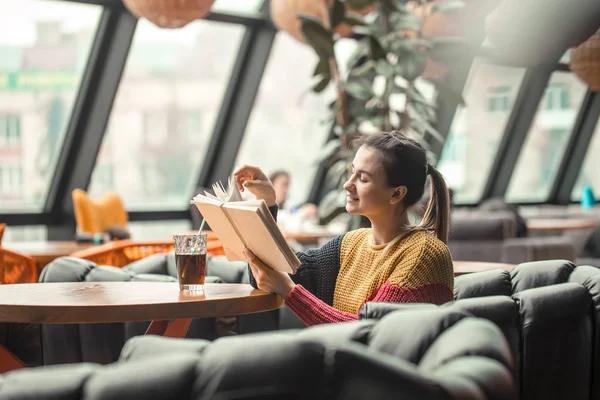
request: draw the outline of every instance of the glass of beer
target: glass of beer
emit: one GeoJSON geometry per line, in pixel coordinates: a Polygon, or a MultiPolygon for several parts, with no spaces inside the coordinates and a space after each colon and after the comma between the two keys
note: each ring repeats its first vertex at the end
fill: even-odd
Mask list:
{"type": "Polygon", "coordinates": [[[191,234],[174,234],[174,246],[178,279],[180,290],[191,291],[202,291],[204,286],[206,271],[206,262],[207,258],[206,251],[206,242],[207,244],[206,234],[200,234],[195,233],[191,234]]]}

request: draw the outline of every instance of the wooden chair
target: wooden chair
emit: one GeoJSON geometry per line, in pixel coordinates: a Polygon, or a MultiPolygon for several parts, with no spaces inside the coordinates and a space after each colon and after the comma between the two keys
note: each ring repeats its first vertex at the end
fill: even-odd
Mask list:
{"type": "Polygon", "coordinates": [[[123,204],[119,195],[113,192],[108,193],[98,200],[94,201],[90,198],[86,192],[80,189],[75,189],[72,193],[75,219],[79,232],[93,234],[106,232],[111,227],[119,227],[125,229],[128,222],[128,214],[123,204]]]}
{"type": "Polygon", "coordinates": [[[0,283],[4,284],[27,283],[36,283],[38,278],[36,265],[34,259],[28,256],[0,247],[0,283]]]}
{"type": "MultiPolygon", "coordinates": [[[[140,259],[159,253],[170,252],[174,247],[173,240],[145,241],[121,240],[94,247],[71,254],[71,256],[89,260],[101,265],[108,265],[120,268],[140,259]]],[[[224,251],[220,242],[217,237],[210,237],[207,241],[207,252],[212,255],[224,255],[224,251]]]]}

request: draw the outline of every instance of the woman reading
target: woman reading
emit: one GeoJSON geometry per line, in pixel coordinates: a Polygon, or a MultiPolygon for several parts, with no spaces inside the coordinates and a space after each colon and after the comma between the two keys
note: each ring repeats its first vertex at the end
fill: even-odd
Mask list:
{"type": "MultiPolygon", "coordinates": [[[[453,299],[453,264],[447,244],[450,206],[448,189],[441,174],[427,163],[425,150],[419,143],[397,132],[366,135],[362,140],[352,164],[352,174],[344,185],[346,192],[346,210],[351,214],[363,215],[371,221],[371,228],[354,230],[334,238],[322,247],[297,254],[302,264],[293,276],[271,269],[247,249],[245,254],[250,265],[251,283],[257,288],[281,295],[285,300],[285,304],[307,325],[357,320],[360,306],[366,302],[419,302],[441,304],[453,299]],[[427,177],[431,180],[431,196],[421,224],[412,225],[407,211],[422,198],[427,177]]],[[[242,166],[233,173],[240,190],[248,190],[259,199],[263,199],[276,212],[275,192],[270,181],[258,167],[242,166]]]]}

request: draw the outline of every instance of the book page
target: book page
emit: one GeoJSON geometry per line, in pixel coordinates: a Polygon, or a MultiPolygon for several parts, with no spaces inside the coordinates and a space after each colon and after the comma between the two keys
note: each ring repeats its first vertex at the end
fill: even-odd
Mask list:
{"type": "Polygon", "coordinates": [[[194,202],[199,211],[206,220],[212,229],[218,236],[225,250],[227,259],[231,261],[245,261],[243,253],[244,244],[238,235],[220,204],[218,205],[211,203],[205,202],[197,196],[194,202]]]}
{"type": "MultiPolygon", "coordinates": [[[[235,225],[237,230],[244,239],[246,245],[256,256],[273,269],[289,273],[294,274],[299,265],[299,261],[287,243],[282,244],[277,241],[259,214],[260,207],[253,210],[249,207],[236,207],[237,203],[225,204],[223,208],[235,225]],[[290,252],[294,258],[285,255],[290,252]]],[[[276,232],[280,232],[275,225],[276,232]]],[[[265,203],[261,199],[261,204],[265,203]]]]}

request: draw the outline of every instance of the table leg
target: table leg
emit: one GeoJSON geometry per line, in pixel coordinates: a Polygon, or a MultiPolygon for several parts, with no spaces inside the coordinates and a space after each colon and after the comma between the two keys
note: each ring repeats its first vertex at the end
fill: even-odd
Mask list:
{"type": "Polygon", "coordinates": [[[164,320],[160,321],[152,321],[145,334],[148,335],[159,335],[167,337],[178,338],[184,338],[186,334],[191,323],[191,319],[176,319],[178,320],[168,321],[164,320]]]}
{"type": "Polygon", "coordinates": [[[7,349],[4,346],[0,345],[0,373],[4,373],[10,371],[18,369],[27,368],[27,365],[20,360],[20,359],[7,349]]]}

